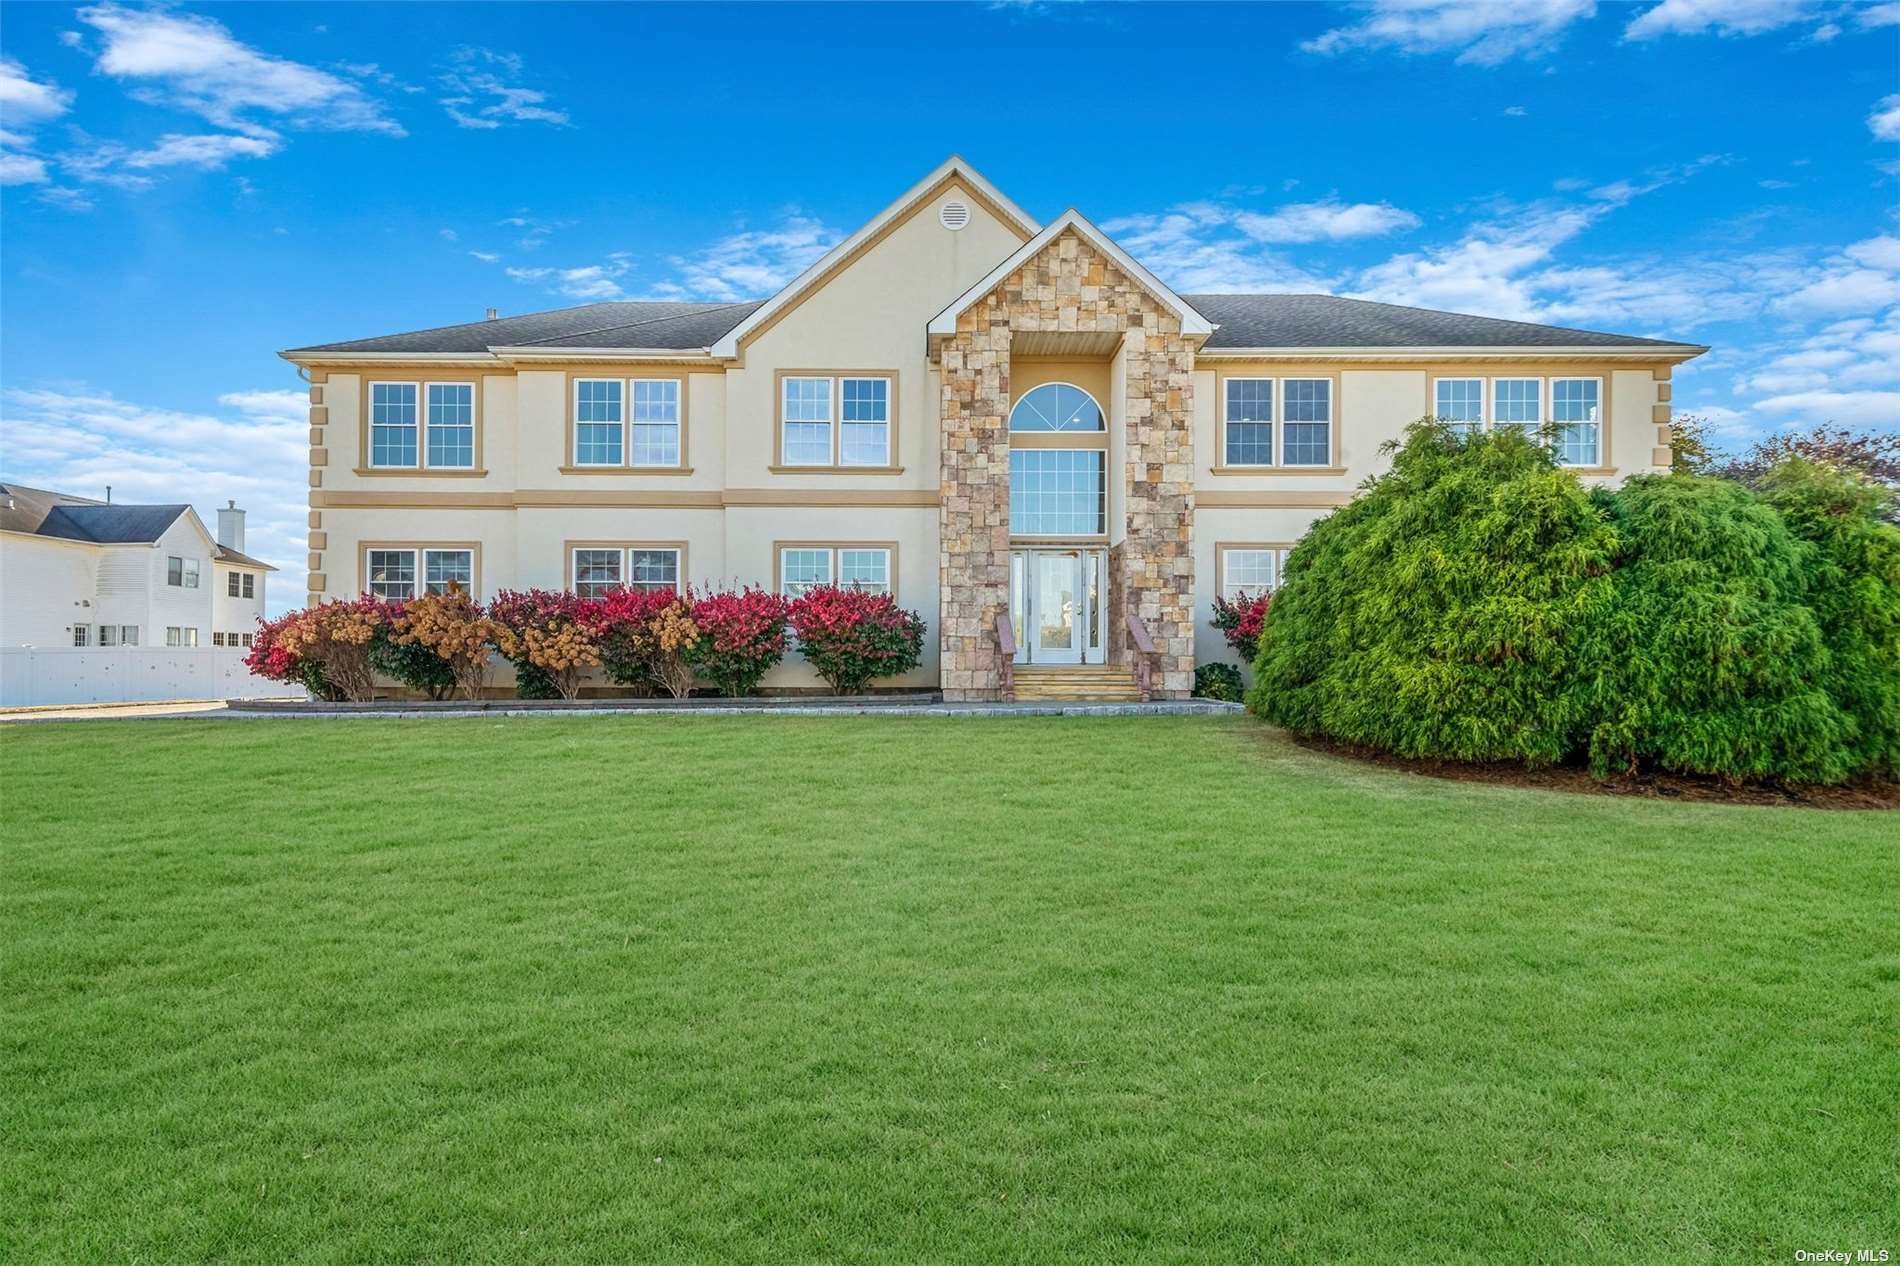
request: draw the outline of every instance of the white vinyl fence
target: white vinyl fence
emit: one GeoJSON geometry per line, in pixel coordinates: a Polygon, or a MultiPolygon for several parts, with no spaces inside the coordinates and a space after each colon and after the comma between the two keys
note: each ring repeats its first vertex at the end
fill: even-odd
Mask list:
{"type": "Polygon", "coordinates": [[[143,702],[268,697],[302,697],[302,686],[273,682],[252,675],[243,663],[246,649],[213,647],[180,648],[142,647],[72,648],[0,647],[0,707],[13,707],[88,703],[143,702]]]}

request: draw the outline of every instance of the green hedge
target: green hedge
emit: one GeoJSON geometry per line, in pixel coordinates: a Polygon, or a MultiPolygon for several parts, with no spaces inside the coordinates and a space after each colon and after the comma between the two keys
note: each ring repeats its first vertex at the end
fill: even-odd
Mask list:
{"type": "Polygon", "coordinates": [[[1725,481],[1685,476],[1637,477],[1615,492],[1587,489],[1534,441],[1512,430],[1463,438],[1431,423],[1418,423],[1392,451],[1394,465],[1350,505],[1318,522],[1293,551],[1266,622],[1248,705],[1260,715],[1296,730],[1405,755],[1547,764],[1587,759],[1600,774],[1639,766],[1744,778],[1833,782],[1900,764],[1900,532],[1880,521],[1881,491],[1814,467],[1783,471],[1764,497],[1725,481]]]}

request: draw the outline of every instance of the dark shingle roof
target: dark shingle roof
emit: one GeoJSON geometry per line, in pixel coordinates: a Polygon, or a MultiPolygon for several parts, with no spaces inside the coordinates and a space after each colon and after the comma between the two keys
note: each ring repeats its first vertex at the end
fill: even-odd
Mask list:
{"type": "Polygon", "coordinates": [[[98,543],[148,543],[157,541],[188,506],[180,505],[59,505],[52,508],[37,531],[38,535],[98,543]]]}
{"type": "Polygon", "coordinates": [[[1318,294],[1200,294],[1180,297],[1219,327],[1205,345],[1209,349],[1271,347],[1469,347],[1537,348],[1542,347],[1666,348],[1686,345],[1667,341],[1455,313],[1318,294]]]}
{"type": "Polygon", "coordinates": [[[38,533],[53,508],[63,505],[80,505],[103,504],[88,499],[15,484],[0,484],[0,530],[31,534],[38,533]]]}
{"type": "Polygon", "coordinates": [[[245,566],[250,566],[272,571],[278,570],[275,567],[261,560],[220,544],[215,544],[213,551],[214,562],[222,562],[245,566]]]}
{"type": "Polygon", "coordinates": [[[706,303],[627,301],[600,303],[411,332],[290,349],[286,355],[308,355],[324,353],[483,353],[495,346],[533,346],[631,350],[694,350],[709,347],[764,302],[734,303],[706,303]]]}

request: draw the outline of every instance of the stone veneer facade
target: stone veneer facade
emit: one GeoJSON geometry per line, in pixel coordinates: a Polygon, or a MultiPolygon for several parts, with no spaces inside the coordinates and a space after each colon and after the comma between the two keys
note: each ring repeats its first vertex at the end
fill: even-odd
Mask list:
{"type": "Polygon", "coordinates": [[[1178,317],[1072,230],[1057,237],[958,318],[956,332],[942,343],[940,611],[943,692],[948,700],[995,699],[1001,694],[1002,674],[993,621],[1010,594],[1009,441],[1011,344],[1017,333],[1122,333],[1123,417],[1110,417],[1110,479],[1117,440],[1121,451],[1120,521],[1111,523],[1109,659],[1127,665],[1126,613],[1139,614],[1159,653],[1153,686],[1156,698],[1188,698],[1193,688],[1193,521],[1192,342],[1182,335],[1178,317]]]}

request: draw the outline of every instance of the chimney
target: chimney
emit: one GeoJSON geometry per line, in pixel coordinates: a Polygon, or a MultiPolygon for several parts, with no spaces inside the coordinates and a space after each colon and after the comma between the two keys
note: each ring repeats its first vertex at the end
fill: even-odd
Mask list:
{"type": "Polygon", "coordinates": [[[228,503],[227,507],[218,509],[217,541],[221,546],[239,552],[243,552],[245,543],[245,511],[237,507],[233,498],[228,503]]]}
{"type": "Polygon", "coordinates": [[[111,485],[105,485],[105,501],[108,505],[111,503],[111,485]]]}
{"type": "Polygon", "coordinates": [[[498,319],[498,309],[491,307],[486,309],[486,320],[490,321],[494,321],[498,319]]]}

